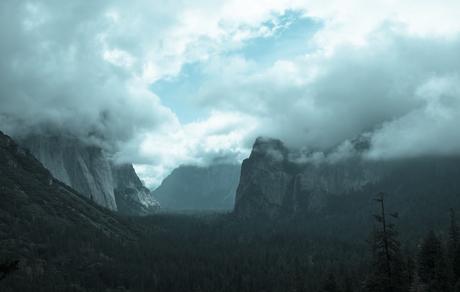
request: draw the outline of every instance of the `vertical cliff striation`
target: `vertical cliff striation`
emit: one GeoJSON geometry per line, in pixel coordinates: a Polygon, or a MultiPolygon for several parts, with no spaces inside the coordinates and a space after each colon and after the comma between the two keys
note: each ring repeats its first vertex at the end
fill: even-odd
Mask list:
{"type": "Polygon", "coordinates": [[[20,146],[8,136],[0,132],[0,196],[2,200],[0,207],[0,238],[10,238],[4,242],[2,253],[11,248],[16,256],[25,256],[37,249],[40,244],[36,242],[38,230],[54,231],[53,237],[71,229],[82,233],[89,232],[120,238],[131,238],[132,234],[129,228],[118,220],[112,212],[98,206],[74,190],[52,176],[49,170],[28,151],[20,146]]]}
{"type": "Polygon", "coordinates": [[[86,145],[77,139],[72,137],[58,136],[42,136],[34,135],[21,140],[21,144],[25,147],[58,179],[94,201],[98,204],[112,210],[117,210],[117,207],[114,194],[112,172],[110,163],[102,149],[94,146],[90,146],[86,145]]]}
{"type": "Polygon", "coordinates": [[[144,187],[130,164],[118,166],[112,163],[104,150],[99,147],[86,144],[76,138],[62,135],[34,135],[21,139],[21,145],[26,148],[58,179],[100,205],[114,211],[118,210],[123,213],[133,215],[143,215],[159,206],[149,191],[144,187]],[[122,204],[121,210],[117,205],[122,204]]]}
{"type": "Polygon", "coordinates": [[[238,217],[246,218],[255,217],[266,217],[271,218],[322,213],[326,210],[331,210],[330,206],[344,198],[350,198],[348,204],[354,208],[360,204],[353,198],[369,198],[381,191],[385,191],[393,195],[391,202],[399,202],[398,209],[402,209],[421,198],[436,202],[438,196],[448,197],[449,200],[460,194],[460,157],[431,157],[405,158],[390,160],[368,160],[363,154],[368,146],[362,137],[351,142],[347,153],[334,148],[328,153],[317,156],[314,152],[302,158],[297,150],[288,149],[281,141],[275,139],[257,138],[250,156],[242,165],[240,183],[237,191],[234,212],[238,217]]]}

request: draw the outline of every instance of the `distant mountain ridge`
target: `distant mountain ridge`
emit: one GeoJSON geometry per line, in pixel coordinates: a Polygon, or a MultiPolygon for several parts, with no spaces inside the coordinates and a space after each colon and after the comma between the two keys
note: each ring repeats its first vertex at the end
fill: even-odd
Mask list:
{"type": "Polygon", "coordinates": [[[203,210],[222,209],[231,210],[234,205],[234,200],[239,180],[240,172],[240,165],[226,164],[218,164],[205,167],[191,166],[182,166],[174,170],[169,176],[164,179],[162,183],[157,189],[153,191],[153,195],[157,198],[164,209],[183,210],[203,210]]]}
{"type": "Polygon", "coordinates": [[[116,165],[112,163],[105,152],[99,147],[85,144],[76,138],[62,135],[31,135],[20,140],[20,144],[31,152],[55,177],[78,191],[98,204],[111,210],[130,215],[144,215],[154,211],[160,206],[148,189],[144,187],[130,164],[116,165]]]}
{"type": "Polygon", "coordinates": [[[346,208],[338,206],[334,211],[339,213],[350,212],[349,216],[371,212],[367,206],[354,210],[359,206],[366,206],[376,193],[383,191],[391,195],[389,204],[398,210],[405,210],[408,215],[414,215],[408,207],[418,208],[427,204],[438,207],[440,213],[449,210],[449,205],[460,207],[460,157],[427,157],[390,160],[369,160],[359,154],[368,147],[363,138],[350,142],[350,155],[345,155],[341,158],[318,158],[298,159],[298,151],[287,148],[279,139],[259,138],[255,141],[250,157],[243,162],[240,182],[237,192],[234,211],[235,215],[242,218],[264,217],[274,218],[311,215],[328,216],[335,216],[337,213],[331,213],[331,208],[337,201],[350,206],[346,208]],[[442,212],[441,206],[446,206],[442,212]]]}

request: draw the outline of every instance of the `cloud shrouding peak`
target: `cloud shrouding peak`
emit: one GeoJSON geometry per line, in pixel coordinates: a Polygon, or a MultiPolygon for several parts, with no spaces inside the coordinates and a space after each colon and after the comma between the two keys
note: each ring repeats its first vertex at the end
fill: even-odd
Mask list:
{"type": "Polygon", "coordinates": [[[134,161],[146,179],[155,185],[173,168],[184,163],[206,164],[218,161],[239,160],[245,156],[255,138],[260,135],[282,138],[290,146],[306,146],[315,150],[328,149],[366,132],[370,133],[371,149],[368,154],[372,158],[393,158],[410,156],[460,154],[460,136],[454,127],[460,123],[460,1],[402,1],[328,0],[206,1],[140,1],[130,2],[111,0],[83,2],[5,0],[0,5],[0,121],[2,129],[14,135],[45,131],[64,131],[93,143],[104,145],[121,161],[134,161]],[[193,122],[181,123],[181,103],[201,111],[193,122]],[[160,92],[157,85],[165,83],[166,87],[160,92]]]}

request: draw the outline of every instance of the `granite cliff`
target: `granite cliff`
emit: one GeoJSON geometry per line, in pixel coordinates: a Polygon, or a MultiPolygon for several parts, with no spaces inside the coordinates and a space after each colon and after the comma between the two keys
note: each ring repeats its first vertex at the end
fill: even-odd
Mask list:
{"type": "Polygon", "coordinates": [[[51,225],[61,231],[67,228],[80,228],[111,236],[120,237],[131,236],[129,231],[123,223],[119,222],[113,213],[97,205],[54,177],[28,150],[21,147],[8,136],[0,132],[0,194],[2,203],[0,205],[0,238],[18,238],[17,244],[31,244],[26,241],[22,242],[30,234],[34,233],[34,223],[36,228],[51,225]],[[14,224],[16,229],[12,228],[10,223],[14,224]],[[13,233],[10,237],[5,233],[13,233]]]}
{"type": "Polygon", "coordinates": [[[450,203],[457,202],[457,198],[460,193],[460,157],[425,157],[388,160],[371,160],[362,155],[368,146],[361,138],[350,143],[351,155],[334,158],[334,153],[338,153],[337,149],[330,150],[329,156],[316,158],[313,152],[307,159],[300,159],[299,151],[287,148],[281,141],[275,139],[257,138],[251,154],[242,164],[241,177],[236,196],[234,212],[240,218],[263,217],[275,218],[311,214],[334,215],[330,208],[338,202],[344,204],[343,208],[337,208],[333,211],[357,213],[366,211],[368,216],[372,211],[365,208],[357,209],[373,198],[376,193],[383,191],[392,195],[390,202],[399,210],[405,210],[409,206],[419,206],[428,202],[438,205],[446,205],[446,211],[450,203]]]}
{"type": "Polygon", "coordinates": [[[154,197],[150,190],[144,186],[141,180],[140,180],[131,164],[124,164],[120,165],[112,165],[112,173],[114,185],[114,193],[117,205],[118,212],[128,215],[147,215],[156,212],[160,206],[159,202],[154,197]]]}
{"type": "Polygon", "coordinates": [[[118,165],[113,164],[103,149],[93,145],[88,145],[76,138],[62,135],[33,135],[19,140],[20,144],[27,149],[51,172],[53,176],[103,207],[126,214],[135,215],[143,215],[155,210],[159,205],[148,190],[144,187],[130,164],[118,165]]]}

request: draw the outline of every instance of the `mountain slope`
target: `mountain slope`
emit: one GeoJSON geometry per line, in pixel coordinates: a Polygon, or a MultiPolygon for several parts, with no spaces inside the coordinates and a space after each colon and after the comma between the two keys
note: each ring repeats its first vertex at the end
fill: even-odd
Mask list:
{"type": "MultiPolygon", "coordinates": [[[[51,259],[48,251],[55,250],[61,251],[70,249],[77,253],[86,254],[91,251],[91,247],[98,242],[98,238],[104,238],[105,242],[109,241],[128,240],[134,238],[133,232],[110,211],[96,205],[53,177],[47,169],[27,151],[17,145],[12,139],[0,132],[0,239],[2,243],[0,254],[1,259],[13,258],[21,261],[21,272],[23,276],[32,277],[41,275],[44,271],[62,264],[62,259],[55,255],[51,259]]],[[[81,258],[83,262],[97,259],[107,261],[102,256],[93,255],[87,259],[81,258]]]]}
{"type": "Polygon", "coordinates": [[[112,210],[117,210],[113,187],[113,180],[111,170],[111,166],[102,149],[94,146],[87,146],[74,137],[58,136],[34,135],[26,138],[20,141],[22,146],[26,148],[59,180],[83,194],[100,205],[112,210]]]}
{"type": "Polygon", "coordinates": [[[131,215],[144,215],[153,212],[159,207],[149,190],[144,187],[130,164],[114,165],[103,150],[97,146],[87,145],[76,138],[63,135],[34,135],[21,139],[20,144],[26,148],[59,180],[83,194],[98,204],[111,210],[119,210],[117,204],[121,204],[120,213],[131,215]]]}
{"type": "MultiPolygon", "coordinates": [[[[310,222],[329,229],[331,233],[336,232],[343,234],[345,229],[350,233],[352,228],[366,230],[370,228],[366,223],[373,212],[373,200],[376,194],[382,191],[387,193],[387,203],[389,210],[398,211],[405,226],[411,226],[418,230],[417,224],[426,224],[433,226],[448,218],[447,213],[450,208],[460,209],[460,157],[426,157],[385,161],[374,161],[365,159],[358,155],[351,156],[335,161],[325,159],[299,162],[295,158],[297,154],[295,150],[287,149],[280,140],[258,138],[255,143],[250,157],[243,162],[240,182],[237,192],[234,213],[238,218],[281,218],[308,217],[310,222]]],[[[362,144],[353,144],[355,154],[362,150],[362,144]]]]}
{"type": "Polygon", "coordinates": [[[250,157],[243,162],[240,183],[237,191],[235,211],[244,216],[251,216],[261,213],[270,217],[278,216],[282,213],[294,213],[298,211],[314,211],[322,208],[328,196],[333,195],[339,195],[361,189],[365,186],[376,182],[381,179],[390,168],[385,163],[363,160],[357,157],[349,157],[334,162],[319,158],[315,159],[314,157],[299,159],[300,154],[294,150],[289,150],[280,140],[264,138],[258,138],[253,147],[250,157]]]}
{"type": "Polygon", "coordinates": [[[186,166],[182,166],[174,170],[153,193],[155,197],[159,200],[162,207],[167,209],[186,210],[227,209],[232,209],[234,203],[234,199],[239,179],[240,169],[240,165],[214,165],[208,167],[186,166]]]}
{"type": "Polygon", "coordinates": [[[114,190],[115,197],[118,209],[118,212],[128,215],[144,215],[151,214],[158,210],[160,204],[153,196],[150,190],[145,187],[137,175],[132,165],[130,164],[125,164],[121,165],[112,165],[112,171],[115,189],[114,190]]]}

